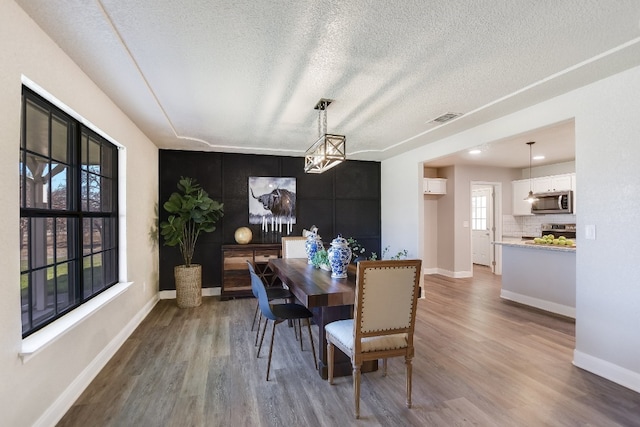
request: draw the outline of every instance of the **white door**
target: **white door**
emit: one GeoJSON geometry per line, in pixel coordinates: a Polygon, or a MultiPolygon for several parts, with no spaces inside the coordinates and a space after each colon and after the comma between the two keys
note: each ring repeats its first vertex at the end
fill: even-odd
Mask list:
{"type": "Polygon", "coordinates": [[[472,191],[471,210],[472,254],[472,263],[481,265],[492,266],[492,253],[491,236],[493,228],[493,187],[475,186],[472,191]]]}

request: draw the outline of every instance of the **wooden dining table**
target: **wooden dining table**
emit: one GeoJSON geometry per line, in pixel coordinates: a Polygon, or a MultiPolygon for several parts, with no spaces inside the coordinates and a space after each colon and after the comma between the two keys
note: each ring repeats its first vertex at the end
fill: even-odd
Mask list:
{"type": "MultiPolygon", "coordinates": [[[[309,264],[306,258],[278,258],[269,260],[269,266],[277,277],[291,290],[297,300],[312,311],[314,323],[318,326],[318,345],[319,359],[318,368],[320,376],[324,379],[328,379],[327,354],[327,344],[324,326],[333,321],[352,318],[355,299],[356,277],[355,266],[350,266],[347,278],[337,279],[331,277],[331,272],[316,268],[309,264]]],[[[341,376],[352,375],[352,366],[349,358],[336,348],[335,355],[334,376],[341,376]]],[[[367,372],[376,370],[378,366],[377,361],[363,363],[362,372],[367,372]]]]}

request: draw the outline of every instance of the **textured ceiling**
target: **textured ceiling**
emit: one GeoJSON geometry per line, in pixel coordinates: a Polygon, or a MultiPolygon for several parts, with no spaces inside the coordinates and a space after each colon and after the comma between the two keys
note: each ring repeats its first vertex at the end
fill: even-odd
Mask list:
{"type": "Polygon", "coordinates": [[[536,142],[531,147],[531,163],[533,167],[571,161],[575,161],[575,128],[573,120],[567,120],[542,128],[532,130],[500,140],[487,142],[472,148],[480,153],[470,153],[471,150],[466,150],[441,158],[430,161],[425,166],[434,168],[457,165],[491,166],[509,168],[528,168],[530,161],[530,151],[527,142],[532,141],[536,142]]]}
{"type": "Polygon", "coordinates": [[[16,0],[27,13],[160,148],[301,156],[318,135],[316,103],[322,97],[335,100],[327,110],[328,132],[347,135],[347,154],[351,159],[381,160],[625,69],[640,64],[640,3],[636,0],[465,1],[279,0],[239,0],[232,2],[213,0],[65,0],[16,0]],[[442,126],[429,125],[428,121],[448,111],[466,114],[442,126]]]}

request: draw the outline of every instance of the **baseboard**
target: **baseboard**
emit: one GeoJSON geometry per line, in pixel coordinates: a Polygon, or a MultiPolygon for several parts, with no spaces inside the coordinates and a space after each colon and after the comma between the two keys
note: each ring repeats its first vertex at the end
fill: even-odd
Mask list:
{"type": "MultiPolygon", "coordinates": [[[[215,287],[213,288],[202,288],[202,296],[206,297],[211,296],[221,296],[221,287],[215,287]]],[[[164,290],[159,292],[159,299],[163,300],[166,299],[176,299],[176,290],[164,290]]]]}
{"type": "Polygon", "coordinates": [[[576,350],[574,350],[574,358],[573,363],[576,367],[580,368],[637,392],[640,393],[640,373],[632,371],[609,362],[576,350]]]}
{"type": "Polygon", "coordinates": [[[506,290],[501,290],[500,297],[507,300],[530,306],[553,313],[559,314],[563,316],[575,319],[576,315],[576,308],[536,298],[520,294],[506,290]]]}
{"type": "Polygon", "coordinates": [[[452,278],[466,278],[473,277],[473,273],[470,271],[461,271],[455,272],[448,270],[437,268],[424,268],[424,274],[437,274],[452,278]]]}
{"type": "Polygon", "coordinates": [[[160,299],[155,297],[150,300],[145,305],[127,324],[114,338],[87,366],[72,382],[56,400],[42,415],[33,425],[45,427],[56,425],[62,418],[93,380],[115,354],[126,340],[149,313],[160,299]]]}

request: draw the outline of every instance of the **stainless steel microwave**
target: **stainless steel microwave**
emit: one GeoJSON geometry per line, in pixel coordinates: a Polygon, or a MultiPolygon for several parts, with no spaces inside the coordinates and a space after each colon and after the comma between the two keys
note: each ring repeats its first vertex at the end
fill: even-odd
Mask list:
{"type": "Polygon", "coordinates": [[[572,191],[562,191],[560,192],[554,192],[533,194],[538,199],[532,203],[532,214],[551,214],[564,213],[569,214],[573,213],[573,199],[572,191]]]}

